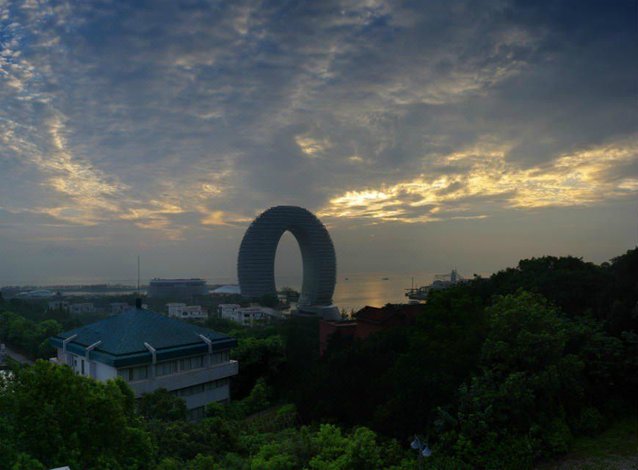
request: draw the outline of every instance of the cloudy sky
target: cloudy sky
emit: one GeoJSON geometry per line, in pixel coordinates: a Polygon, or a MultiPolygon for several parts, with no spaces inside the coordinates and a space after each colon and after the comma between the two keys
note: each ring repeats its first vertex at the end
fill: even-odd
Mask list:
{"type": "MultiPolygon", "coordinates": [[[[248,222],[264,209],[279,204],[301,205],[317,213],[334,237],[340,272],[438,272],[456,266],[464,273],[496,271],[528,256],[573,254],[600,263],[638,244],[638,51],[637,10],[635,0],[593,1],[436,1],[394,2],[379,0],[327,1],[76,1],[0,0],[0,283],[132,279],[135,275],[135,256],[141,254],[145,276],[235,277],[236,251],[248,222]]],[[[278,271],[298,270],[299,253],[291,237],[285,236],[278,261],[278,271]]]]}

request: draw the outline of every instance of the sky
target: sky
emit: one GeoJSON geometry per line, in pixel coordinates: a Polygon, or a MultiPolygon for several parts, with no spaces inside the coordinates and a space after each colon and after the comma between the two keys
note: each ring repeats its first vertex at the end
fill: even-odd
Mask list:
{"type": "MultiPolygon", "coordinates": [[[[638,14],[635,0],[594,1],[428,0],[393,2],[380,0],[322,1],[72,1],[0,0],[0,284],[134,280],[137,255],[142,257],[143,277],[196,277],[236,279],[236,255],[243,233],[254,216],[273,205],[288,204],[309,208],[327,225],[335,244],[339,272],[444,272],[455,266],[464,274],[492,272],[531,256],[572,255],[602,263],[638,244],[638,14]]],[[[293,237],[286,234],[277,255],[277,275],[300,273],[300,257],[293,237]]]]}

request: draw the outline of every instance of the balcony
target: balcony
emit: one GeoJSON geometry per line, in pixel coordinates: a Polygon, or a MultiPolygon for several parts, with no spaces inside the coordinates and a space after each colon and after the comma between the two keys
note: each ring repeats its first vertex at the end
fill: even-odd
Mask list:
{"type": "Polygon", "coordinates": [[[188,410],[199,407],[204,406],[210,403],[230,399],[230,389],[228,385],[223,386],[212,390],[207,390],[205,392],[183,398],[188,410]]]}
{"type": "Polygon", "coordinates": [[[159,388],[164,388],[171,391],[236,375],[238,374],[238,362],[232,359],[231,361],[211,366],[159,377],[151,378],[144,380],[128,382],[131,387],[137,397],[145,393],[149,393],[159,388]]]}

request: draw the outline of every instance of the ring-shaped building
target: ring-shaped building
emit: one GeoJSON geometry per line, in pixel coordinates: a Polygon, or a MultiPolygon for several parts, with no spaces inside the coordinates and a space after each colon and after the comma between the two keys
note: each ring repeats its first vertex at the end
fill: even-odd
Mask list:
{"type": "Polygon", "coordinates": [[[277,294],[274,271],[276,251],[282,235],[287,231],[291,232],[299,244],[303,265],[303,283],[298,308],[302,310],[321,313],[324,307],[330,307],[331,312],[337,309],[331,304],[336,281],[336,257],[334,247],[327,229],[316,216],[304,208],[293,206],[276,206],[265,211],[252,222],[242,239],[238,259],[238,278],[242,296],[253,298],[277,294]]]}

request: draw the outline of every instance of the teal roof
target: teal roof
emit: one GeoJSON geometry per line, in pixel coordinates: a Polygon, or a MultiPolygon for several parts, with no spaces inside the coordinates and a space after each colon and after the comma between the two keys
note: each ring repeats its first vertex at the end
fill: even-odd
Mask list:
{"type": "Polygon", "coordinates": [[[236,345],[235,339],[220,333],[144,309],[133,308],[100,321],[58,334],[50,339],[50,343],[55,347],[61,348],[65,339],[77,335],[73,340],[69,341],[66,347],[69,352],[85,355],[87,347],[101,341],[99,345],[89,352],[91,359],[117,367],[152,362],[152,355],[143,343],[147,343],[155,349],[158,361],[208,352],[208,345],[199,335],[209,338],[213,350],[227,349],[236,345]]]}

